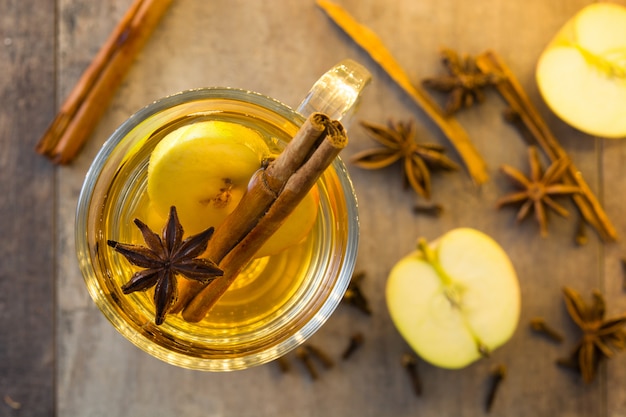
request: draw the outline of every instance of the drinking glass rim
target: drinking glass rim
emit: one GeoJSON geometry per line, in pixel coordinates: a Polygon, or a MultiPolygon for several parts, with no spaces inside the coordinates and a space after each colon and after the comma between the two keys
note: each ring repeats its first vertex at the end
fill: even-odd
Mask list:
{"type": "MultiPolygon", "coordinates": [[[[254,104],[278,114],[299,127],[306,119],[292,108],[278,100],[253,91],[230,87],[204,87],[186,90],[163,97],[148,104],[127,118],[106,140],[92,162],[86,174],[84,183],[79,194],[76,212],[75,233],[76,250],[80,269],[85,281],[97,276],[96,269],[92,263],[89,249],[88,224],[89,209],[96,185],[114,148],[124,140],[131,131],[142,122],[160,112],[177,105],[204,99],[221,98],[254,104]]],[[[114,312],[104,312],[105,317],[115,325],[113,326],[135,345],[163,361],[166,356],[170,358],[167,362],[188,368],[204,370],[235,370],[267,362],[278,357],[299,345],[314,333],[324,324],[341,300],[336,294],[343,295],[349,284],[355,264],[359,238],[359,228],[358,205],[354,188],[346,167],[338,156],[332,164],[345,200],[346,216],[351,225],[347,229],[345,256],[344,262],[349,266],[341,271],[335,283],[335,289],[309,321],[300,329],[286,340],[273,347],[274,354],[251,353],[252,356],[260,357],[261,361],[251,363],[247,358],[225,359],[207,359],[215,363],[202,366],[190,366],[189,361],[184,358],[171,361],[173,354],[161,345],[147,349],[134,342],[129,336],[134,330],[129,324],[119,317],[112,317],[114,312]]],[[[100,309],[104,303],[92,290],[88,284],[88,291],[100,309]]]]}

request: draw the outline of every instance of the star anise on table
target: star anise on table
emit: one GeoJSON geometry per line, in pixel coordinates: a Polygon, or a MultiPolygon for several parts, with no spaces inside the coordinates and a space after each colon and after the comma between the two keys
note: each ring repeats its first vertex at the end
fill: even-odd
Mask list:
{"type": "Polygon", "coordinates": [[[209,241],[213,234],[213,227],[209,228],[204,231],[183,240],[184,231],[177,215],[176,209],[172,206],[161,236],[153,232],[148,226],[138,219],[133,220],[135,224],[140,230],[147,246],[120,243],[109,239],[106,243],[117,252],[123,255],[130,263],[143,269],[137,272],[121,287],[125,295],[138,291],[146,291],[154,286],[155,322],[158,326],[163,323],[168,310],[177,298],[177,276],[181,275],[186,278],[204,283],[208,283],[217,277],[223,275],[223,271],[211,260],[199,257],[206,249],[209,241]]]}
{"type": "Polygon", "coordinates": [[[496,203],[498,208],[505,205],[522,203],[517,216],[518,223],[526,218],[533,208],[540,227],[540,232],[543,237],[548,235],[546,206],[565,218],[569,215],[568,211],[551,197],[562,195],[570,195],[581,191],[577,186],[564,184],[562,180],[567,168],[568,162],[564,160],[558,160],[551,164],[544,174],[536,146],[530,146],[528,150],[530,170],[530,174],[528,178],[518,170],[508,165],[502,165],[501,171],[517,185],[522,189],[502,197],[496,203]]]}
{"type": "Polygon", "coordinates": [[[387,126],[360,121],[369,136],[384,146],[383,147],[365,150],[354,155],[350,161],[361,168],[373,170],[383,168],[401,160],[405,187],[410,185],[415,192],[426,199],[430,199],[431,191],[431,169],[457,170],[459,166],[445,155],[445,147],[437,144],[425,143],[418,143],[416,139],[416,130],[413,122],[389,121],[387,126]]]}
{"type": "Polygon", "coordinates": [[[572,368],[580,372],[584,381],[588,383],[592,382],[601,359],[612,357],[615,349],[623,351],[626,346],[626,313],[610,318],[605,318],[606,306],[605,299],[599,291],[593,291],[592,304],[587,304],[582,298],[580,294],[571,288],[565,287],[563,291],[567,310],[571,318],[582,331],[583,335],[568,358],[560,359],[556,362],[563,366],[572,368]]]}
{"type": "Polygon", "coordinates": [[[482,103],[485,99],[482,89],[496,84],[503,78],[493,73],[484,73],[477,67],[475,59],[467,54],[461,57],[454,51],[446,48],[442,50],[442,61],[448,71],[448,74],[424,79],[422,83],[425,87],[450,94],[444,108],[446,114],[450,115],[464,108],[470,107],[476,103],[482,103]]]}

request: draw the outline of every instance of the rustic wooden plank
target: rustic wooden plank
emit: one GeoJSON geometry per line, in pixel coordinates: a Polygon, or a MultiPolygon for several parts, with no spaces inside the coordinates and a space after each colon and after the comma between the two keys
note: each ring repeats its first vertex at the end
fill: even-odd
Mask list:
{"type": "MultiPolygon", "coordinates": [[[[626,141],[605,140],[602,144],[603,150],[603,168],[604,182],[603,195],[607,211],[616,219],[616,227],[622,234],[626,233],[626,180],[626,141]]],[[[604,255],[602,290],[606,297],[608,306],[607,317],[626,312],[626,265],[622,265],[622,259],[626,259],[626,249],[622,239],[620,243],[606,248],[604,255]]],[[[616,417],[622,416],[626,411],[626,390],[623,382],[626,378],[626,353],[622,352],[617,354],[606,363],[607,387],[607,416],[616,417]]]]}
{"type": "Polygon", "coordinates": [[[53,2],[22,1],[18,2],[3,2],[0,9],[0,123],[0,227],[3,237],[3,259],[0,263],[0,395],[0,415],[24,415],[41,416],[54,414],[54,314],[54,170],[51,165],[33,152],[33,148],[54,111],[54,24],[55,11],[53,2]]]}
{"type": "MultiPolygon", "coordinates": [[[[57,244],[60,249],[56,258],[59,271],[56,284],[58,297],[57,320],[57,414],[61,416],[102,415],[125,414],[119,407],[123,406],[124,395],[108,385],[129,378],[107,372],[110,366],[104,362],[93,361],[92,354],[104,346],[104,356],[107,361],[116,357],[127,358],[129,353],[120,353],[116,351],[121,339],[95,306],[87,293],[77,262],[74,243],[74,219],[78,194],[88,167],[99,148],[111,131],[137,108],[125,108],[115,117],[115,105],[111,105],[109,111],[95,129],[78,158],[69,165],[58,168],[57,233],[57,244]],[[83,402],[74,397],[82,397],[84,390],[87,401],[83,402]],[[112,339],[119,341],[112,348],[108,348],[112,339]],[[91,389],[101,390],[105,395],[99,395],[91,389]],[[85,362],[90,362],[93,366],[84,367],[85,362]],[[78,400],[80,407],[74,406],[78,400]]],[[[98,2],[69,0],[59,2],[58,34],[59,38],[58,76],[58,105],[65,98],[115,26],[131,4],[132,0],[98,2]]],[[[136,377],[128,379],[136,382],[136,377]]],[[[121,89],[127,88],[122,84],[121,89]]]]}
{"type": "MultiPolygon", "coordinates": [[[[388,77],[310,2],[264,2],[179,0],[173,6],[138,59],[82,155],[72,166],[59,169],[58,230],[58,376],[58,414],[66,416],[96,415],[277,416],[288,415],[315,416],[446,415],[481,416],[488,373],[495,364],[505,363],[510,372],[494,404],[493,415],[619,416],[624,411],[623,366],[603,371],[597,381],[587,387],[576,375],[556,367],[553,360],[567,354],[579,334],[562,306],[561,287],[569,284],[585,294],[596,287],[615,288],[615,260],[623,246],[603,246],[592,233],[589,244],[582,249],[571,244],[576,221],[551,216],[550,236],[542,240],[532,220],[516,226],[513,210],[495,210],[494,201],[510,187],[497,170],[502,162],[526,169],[525,147],[516,133],[499,118],[504,104],[494,92],[482,107],[458,115],[489,165],[491,181],[477,190],[464,172],[435,175],[433,200],[446,206],[441,219],[414,216],[410,209],[419,199],[401,188],[399,168],[370,173],[348,165],[360,201],[361,241],[357,268],[368,272],[363,286],[375,312],[370,318],[343,305],[311,340],[338,360],[336,368],[321,373],[320,381],[312,382],[291,354],[292,371],[283,375],[274,364],[231,374],[200,373],[176,368],[145,355],[116,333],[92,304],[84,289],[73,251],[73,212],[82,177],[101,143],[128,115],[155,98],[187,88],[211,85],[227,85],[259,91],[295,106],[318,76],[345,56],[362,61],[376,77],[362,103],[359,118],[382,123],[389,117],[417,120],[421,139],[446,144],[445,139],[388,77]],[[385,279],[395,261],[412,249],[418,235],[432,239],[459,225],[475,227],[493,236],[510,254],[519,276],[524,300],[520,326],[511,341],[488,358],[460,371],[448,371],[419,362],[425,390],[422,398],[414,398],[399,359],[408,348],[391,323],[384,300],[385,279]],[[566,333],[566,343],[557,346],[531,334],[526,323],[538,314],[566,333]],[[348,362],[339,359],[352,331],[361,330],[367,339],[362,349],[348,362]]],[[[491,48],[502,54],[592,187],[607,203],[607,210],[621,231],[626,226],[617,219],[623,207],[624,145],[618,141],[606,146],[564,125],[543,105],[534,82],[534,65],[544,45],[565,21],[589,0],[460,2],[452,0],[421,1],[336,0],[359,20],[374,29],[415,81],[441,71],[437,53],[440,45],[475,54],[491,48]],[[612,177],[618,191],[609,195],[607,183],[612,177]]],[[[67,92],[130,1],[120,0],[106,5],[80,0],[63,0],[60,4],[60,89],[67,92]]],[[[351,142],[343,157],[374,145],[356,124],[351,127],[351,142]]],[[[610,301],[619,312],[624,294],[612,293],[610,301]]],[[[624,357],[617,357],[611,365],[623,364],[624,357]]]]}

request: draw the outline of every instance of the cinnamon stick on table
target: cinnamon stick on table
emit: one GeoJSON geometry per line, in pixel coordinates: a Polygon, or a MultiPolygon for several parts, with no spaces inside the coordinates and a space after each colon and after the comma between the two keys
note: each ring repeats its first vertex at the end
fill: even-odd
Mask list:
{"type": "Polygon", "coordinates": [[[59,164],[68,164],[76,156],[105,110],[113,95],[134,59],[149,37],[173,0],[135,0],[108,38],[66,99],[55,118],[36,146],[36,151],[59,164]]]}
{"type": "MultiPolygon", "coordinates": [[[[490,72],[502,74],[505,78],[495,86],[500,94],[515,113],[519,116],[521,121],[552,162],[561,159],[571,161],[565,150],[560,144],[530,100],[512,71],[505,63],[501,57],[493,51],[486,51],[476,58],[477,65],[484,72],[490,72]]],[[[574,184],[580,188],[581,192],[572,196],[573,200],[585,221],[593,227],[606,243],[618,240],[618,234],[603,208],[578,170],[573,163],[569,162],[564,180],[568,184],[574,184]]]]}
{"type": "Polygon", "coordinates": [[[347,137],[342,124],[318,113],[311,116],[277,159],[266,168],[258,172],[250,183],[248,190],[236,208],[216,230],[207,250],[208,256],[224,270],[224,275],[205,286],[197,285],[187,285],[179,288],[179,301],[170,312],[182,311],[183,318],[193,323],[202,319],[225,292],[269,237],[281,226],[284,221],[311,189],[323,173],[347,144],[347,137]]]}

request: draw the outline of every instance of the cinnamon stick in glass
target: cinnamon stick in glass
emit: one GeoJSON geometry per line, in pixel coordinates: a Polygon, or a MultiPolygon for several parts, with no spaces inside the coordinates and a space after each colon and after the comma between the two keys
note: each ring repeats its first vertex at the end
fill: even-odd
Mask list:
{"type": "MultiPolygon", "coordinates": [[[[251,179],[246,192],[236,207],[215,230],[204,256],[219,264],[222,259],[253,229],[275,201],[289,179],[294,173],[312,154],[324,139],[331,121],[326,115],[319,113],[314,113],[306,120],[281,154],[264,169],[257,171],[251,179]]],[[[203,284],[189,280],[180,280],[178,291],[178,301],[170,308],[170,313],[177,313],[203,288],[203,284]]]]}
{"type": "MultiPolygon", "coordinates": [[[[221,259],[213,259],[224,271],[224,275],[194,293],[192,297],[179,291],[179,297],[189,301],[182,307],[182,314],[185,321],[194,322],[201,320],[225,292],[269,237],[277,231],[287,217],[302,200],[315,184],[318,179],[347,144],[347,138],[344,128],[339,122],[323,118],[325,127],[324,133],[320,136],[315,132],[316,139],[306,139],[301,142],[314,144],[310,152],[302,152],[307,156],[287,179],[266,212],[262,213],[260,218],[255,219],[253,228],[221,259]]],[[[292,158],[297,144],[292,141],[273,163],[265,170],[270,170],[274,164],[279,166],[292,158]]],[[[218,228],[209,244],[209,252],[212,241],[218,233],[226,233],[226,229],[218,228]]],[[[258,202],[248,200],[244,205],[258,206],[258,202]]],[[[228,216],[241,221],[233,212],[228,216]]],[[[250,193],[252,200],[256,200],[256,193],[250,193]]],[[[250,186],[254,187],[260,182],[253,182],[250,186]]],[[[265,197],[260,197],[262,205],[265,197]]],[[[238,206],[242,206],[243,198],[238,206]]]]}
{"type": "Polygon", "coordinates": [[[134,59],[145,43],[173,0],[135,0],[108,38],[66,99],[56,116],[36,146],[36,151],[58,164],[66,164],[72,161],[82,147],[106,109],[116,90],[134,59]]]}
{"type": "Polygon", "coordinates": [[[327,127],[332,121],[325,115],[318,112],[309,117],[277,159],[269,164],[267,168],[260,170],[253,176],[246,192],[232,213],[217,227],[206,254],[209,259],[222,259],[256,224],[263,215],[276,200],[290,178],[312,154],[324,139],[327,132],[327,127]]]}

